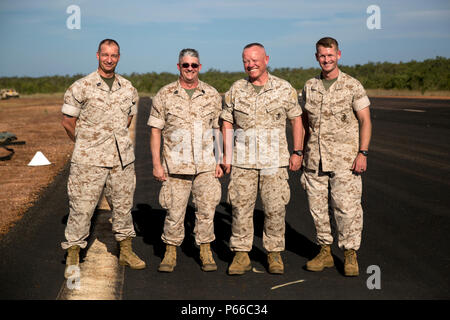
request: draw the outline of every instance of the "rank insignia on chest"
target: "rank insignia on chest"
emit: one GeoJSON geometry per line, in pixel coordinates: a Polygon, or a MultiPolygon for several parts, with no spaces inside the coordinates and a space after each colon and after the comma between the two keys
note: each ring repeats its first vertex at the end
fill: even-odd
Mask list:
{"type": "Polygon", "coordinates": [[[344,116],[343,114],[341,120],[344,121],[345,121],[347,117],[344,113],[344,116]]]}

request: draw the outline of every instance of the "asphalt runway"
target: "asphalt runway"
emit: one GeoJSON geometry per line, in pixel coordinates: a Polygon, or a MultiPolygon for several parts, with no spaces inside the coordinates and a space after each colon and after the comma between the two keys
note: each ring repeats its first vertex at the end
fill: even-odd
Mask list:
{"type": "MultiPolygon", "coordinates": [[[[172,312],[181,315],[185,300],[194,301],[200,306],[207,301],[229,301],[256,300],[260,302],[278,300],[355,300],[433,300],[450,298],[450,155],[449,151],[450,125],[450,100],[383,98],[372,98],[371,112],[373,123],[373,134],[368,161],[368,170],[363,177],[364,228],[361,248],[358,252],[360,277],[350,278],[343,276],[343,253],[334,244],[333,251],[336,267],[316,273],[305,270],[306,261],[313,257],[319,248],[314,244],[315,231],[312,219],[309,214],[305,194],[300,185],[300,172],[290,172],[291,200],[287,207],[286,228],[286,250],[282,255],[285,265],[285,274],[273,276],[267,272],[266,254],[262,246],[263,207],[259,199],[255,211],[255,229],[254,246],[250,254],[254,269],[242,276],[228,276],[226,270],[233,257],[227,246],[231,229],[231,209],[225,202],[228,177],[222,178],[222,199],[216,210],[215,224],[216,240],[212,246],[219,271],[207,273],[201,271],[193,236],[195,213],[191,202],[188,208],[185,221],[186,237],[178,253],[177,267],[173,273],[167,274],[156,272],[164,252],[164,247],[160,239],[165,213],[158,203],[159,183],[153,180],[147,121],[151,103],[149,98],[141,98],[136,127],[136,164],[137,184],[133,214],[137,235],[133,244],[136,252],[148,264],[145,270],[133,270],[125,268],[117,297],[123,300],[173,300],[178,301],[172,312]]],[[[7,235],[0,240],[0,299],[53,300],[58,298],[64,285],[64,251],[60,248],[68,211],[66,188],[68,171],[67,167],[47,189],[42,198],[7,235]]],[[[96,223],[94,218],[92,228],[94,234],[96,223]]],[[[114,256],[114,249],[108,249],[114,256]]]]}

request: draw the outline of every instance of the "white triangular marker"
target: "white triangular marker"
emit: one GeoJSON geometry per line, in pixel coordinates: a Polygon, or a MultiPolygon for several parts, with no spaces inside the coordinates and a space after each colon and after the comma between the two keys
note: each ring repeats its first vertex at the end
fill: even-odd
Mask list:
{"type": "Polygon", "coordinates": [[[28,165],[29,166],[40,166],[47,165],[51,164],[48,159],[44,156],[42,152],[38,151],[28,165]]]}

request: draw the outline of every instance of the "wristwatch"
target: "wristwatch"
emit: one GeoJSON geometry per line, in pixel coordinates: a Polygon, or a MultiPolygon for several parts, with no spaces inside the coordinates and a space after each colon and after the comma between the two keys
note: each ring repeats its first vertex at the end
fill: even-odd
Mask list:
{"type": "Polygon", "coordinates": [[[368,150],[359,150],[359,154],[360,153],[367,157],[369,153],[368,150]]]}
{"type": "Polygon", "coordinates": [[[303,156],[303,150],[293,150],[292,154],[295,154],[299,156],[303,156]]]}

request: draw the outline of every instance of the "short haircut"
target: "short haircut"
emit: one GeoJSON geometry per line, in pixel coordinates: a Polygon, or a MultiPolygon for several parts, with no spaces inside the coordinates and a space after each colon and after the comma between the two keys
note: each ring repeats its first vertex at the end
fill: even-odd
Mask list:
{"type": "Polygon", "coordinates": [[[255,42],[253,43],[248,44],[243,48],[243,52],[246,49],[251,48],[249,47],[257,46],[265,50],[265,47],[260,43],[255,42]]]}
{"type": "Polygon", "coordinates": [[[333,38],[329,37],[323,37],[325,38],[321,38],[316,44],[316,51],[317,51],[319,46],[322,46],[326,48],[332,48],[333,46],[337,49],[335,50],[339,50],[339,46],[337,40],[333,38]]]}
{"type": "Polygon", "coordinates": [[[181,61],[183,57],[188,56],[194,57],[198,59],[200,63],[200,61],[199,54],[197,50],[190,48],[184,48],[186,49],[182,49],[179,54],[179,61],[181,61]]]}
{"type": "Polygon", "coordinates": [[[101,46],[104,44],[110,45],[113,44],[117,46],[119,50],[119,56],[120,54],[120,47],[116,40],[110,39],[106,39],[102,40],[99,44],[98,49],[99,54],[101,51],[101,46]]]}

